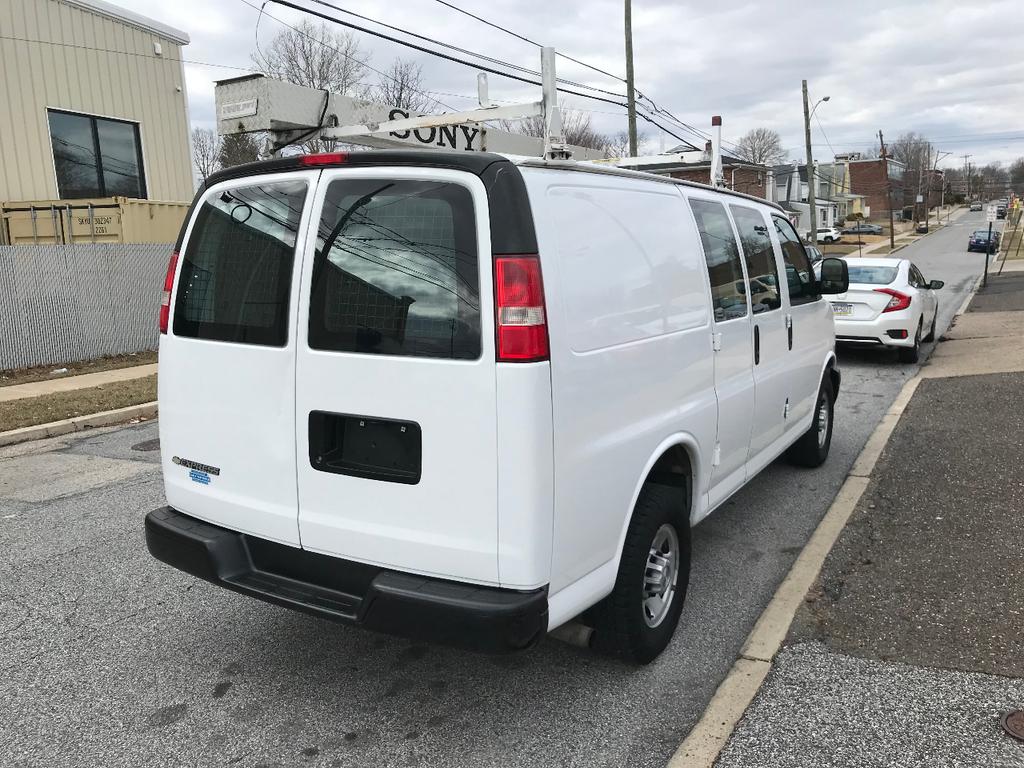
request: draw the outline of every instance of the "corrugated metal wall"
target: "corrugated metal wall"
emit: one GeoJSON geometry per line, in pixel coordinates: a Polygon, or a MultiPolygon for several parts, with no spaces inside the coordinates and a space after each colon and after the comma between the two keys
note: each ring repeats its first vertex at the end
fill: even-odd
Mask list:
{"type": "Polygon", "coordinates": [[[0,370],[72,361],[157,348],[158,340],[158,317],[164,279],[173,244],[77,244],[53,245],[0,246],[0,370]]]}
{"type": "Polygon", "coordinates": [[[55,108],[139,122],[148,195],[153,200],[190,201],[194,190],[191,167],[181,46],[155,34],[55,0],[0,0],[0,195],[0,201],[52,199],[58,197],[46,108],[55,108]],[[155,56],[153,42],[160,42],[164,55],[155,56]]]}

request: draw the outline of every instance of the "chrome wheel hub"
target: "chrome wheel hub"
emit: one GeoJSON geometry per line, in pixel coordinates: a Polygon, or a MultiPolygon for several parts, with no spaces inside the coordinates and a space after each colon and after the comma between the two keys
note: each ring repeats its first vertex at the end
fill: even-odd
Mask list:
{"type": "Polygon", "coordinates": [[[827,438],[830,412],[830,404],[827,396],[823,396],[819,404],[817,416],[817,435],[819,447],[824,447],[827,438]]]}
{"type": "Polygon", "coordinates": [[[645,623],[652,628],[659,626],[668,614],[674,598],[677,583],[680,555],[678,536],[673,526],[663,523],[656,533],[652,542],[644,574],[642,597],[642,607],[645,623]]]}

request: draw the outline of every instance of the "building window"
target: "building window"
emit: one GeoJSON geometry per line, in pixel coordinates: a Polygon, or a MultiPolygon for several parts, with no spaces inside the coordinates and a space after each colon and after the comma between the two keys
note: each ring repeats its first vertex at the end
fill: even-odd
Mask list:
{"type": "Polygon", "coordinates": [[[64,199],[122,196],[143,199],[147,198],[138,123],[53,110],[47,110],[56,172],[59,198],[64,199]]]}

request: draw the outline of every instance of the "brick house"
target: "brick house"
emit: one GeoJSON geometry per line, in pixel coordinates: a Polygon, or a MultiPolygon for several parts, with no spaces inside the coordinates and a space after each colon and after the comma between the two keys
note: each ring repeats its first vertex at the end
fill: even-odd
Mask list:
{"type": "MultiPolygon", "coordinates": [[[[891,158],[884,161],[878,157],[874,159],[852,159],[848,161],[849,185],[851,194],[863,195],[871,218],[880,219],[888,216],[890,209],[896,212],[901,212],[904,204],[904,164],[891,158]],[[888,182],[887,180],[885,162],[888,162],[888,182]]],[[[910,203],[913,204],[915,190],[911,189],[910,203]]]]}
{"type": "MultiPolygon", "coordinates": [[[[642,171],[705,184],[711,184],[711,145],[709,141],[703,150],[687,145],[682,145],[659,155],[621,159],[613,162],[619,167],[642,171]]],[[[767,166],[751,163],[738,158],[723,154],[722,163],[725,186],[730,189],[764,199],[769,199],[768,178],[769,174],[767,166]]]]}

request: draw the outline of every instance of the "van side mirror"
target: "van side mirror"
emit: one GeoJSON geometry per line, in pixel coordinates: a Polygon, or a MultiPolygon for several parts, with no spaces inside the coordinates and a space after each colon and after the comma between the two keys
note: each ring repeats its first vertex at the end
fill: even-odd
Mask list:
{"type": "Polygon", "coordinates": [[[824,295],[833,295],[847,292],[849,285],[849,277],[848,266],[845,260],[832,257],[822,259],[821,266],[819,284],[820,293],[824,295]]]}
{"type": "Polygon", "coordinates": [[[929,289],[934,290],[938,290],[944,287],[944,281],[940,280],[931,280],[928,286],[929,289]]]}

